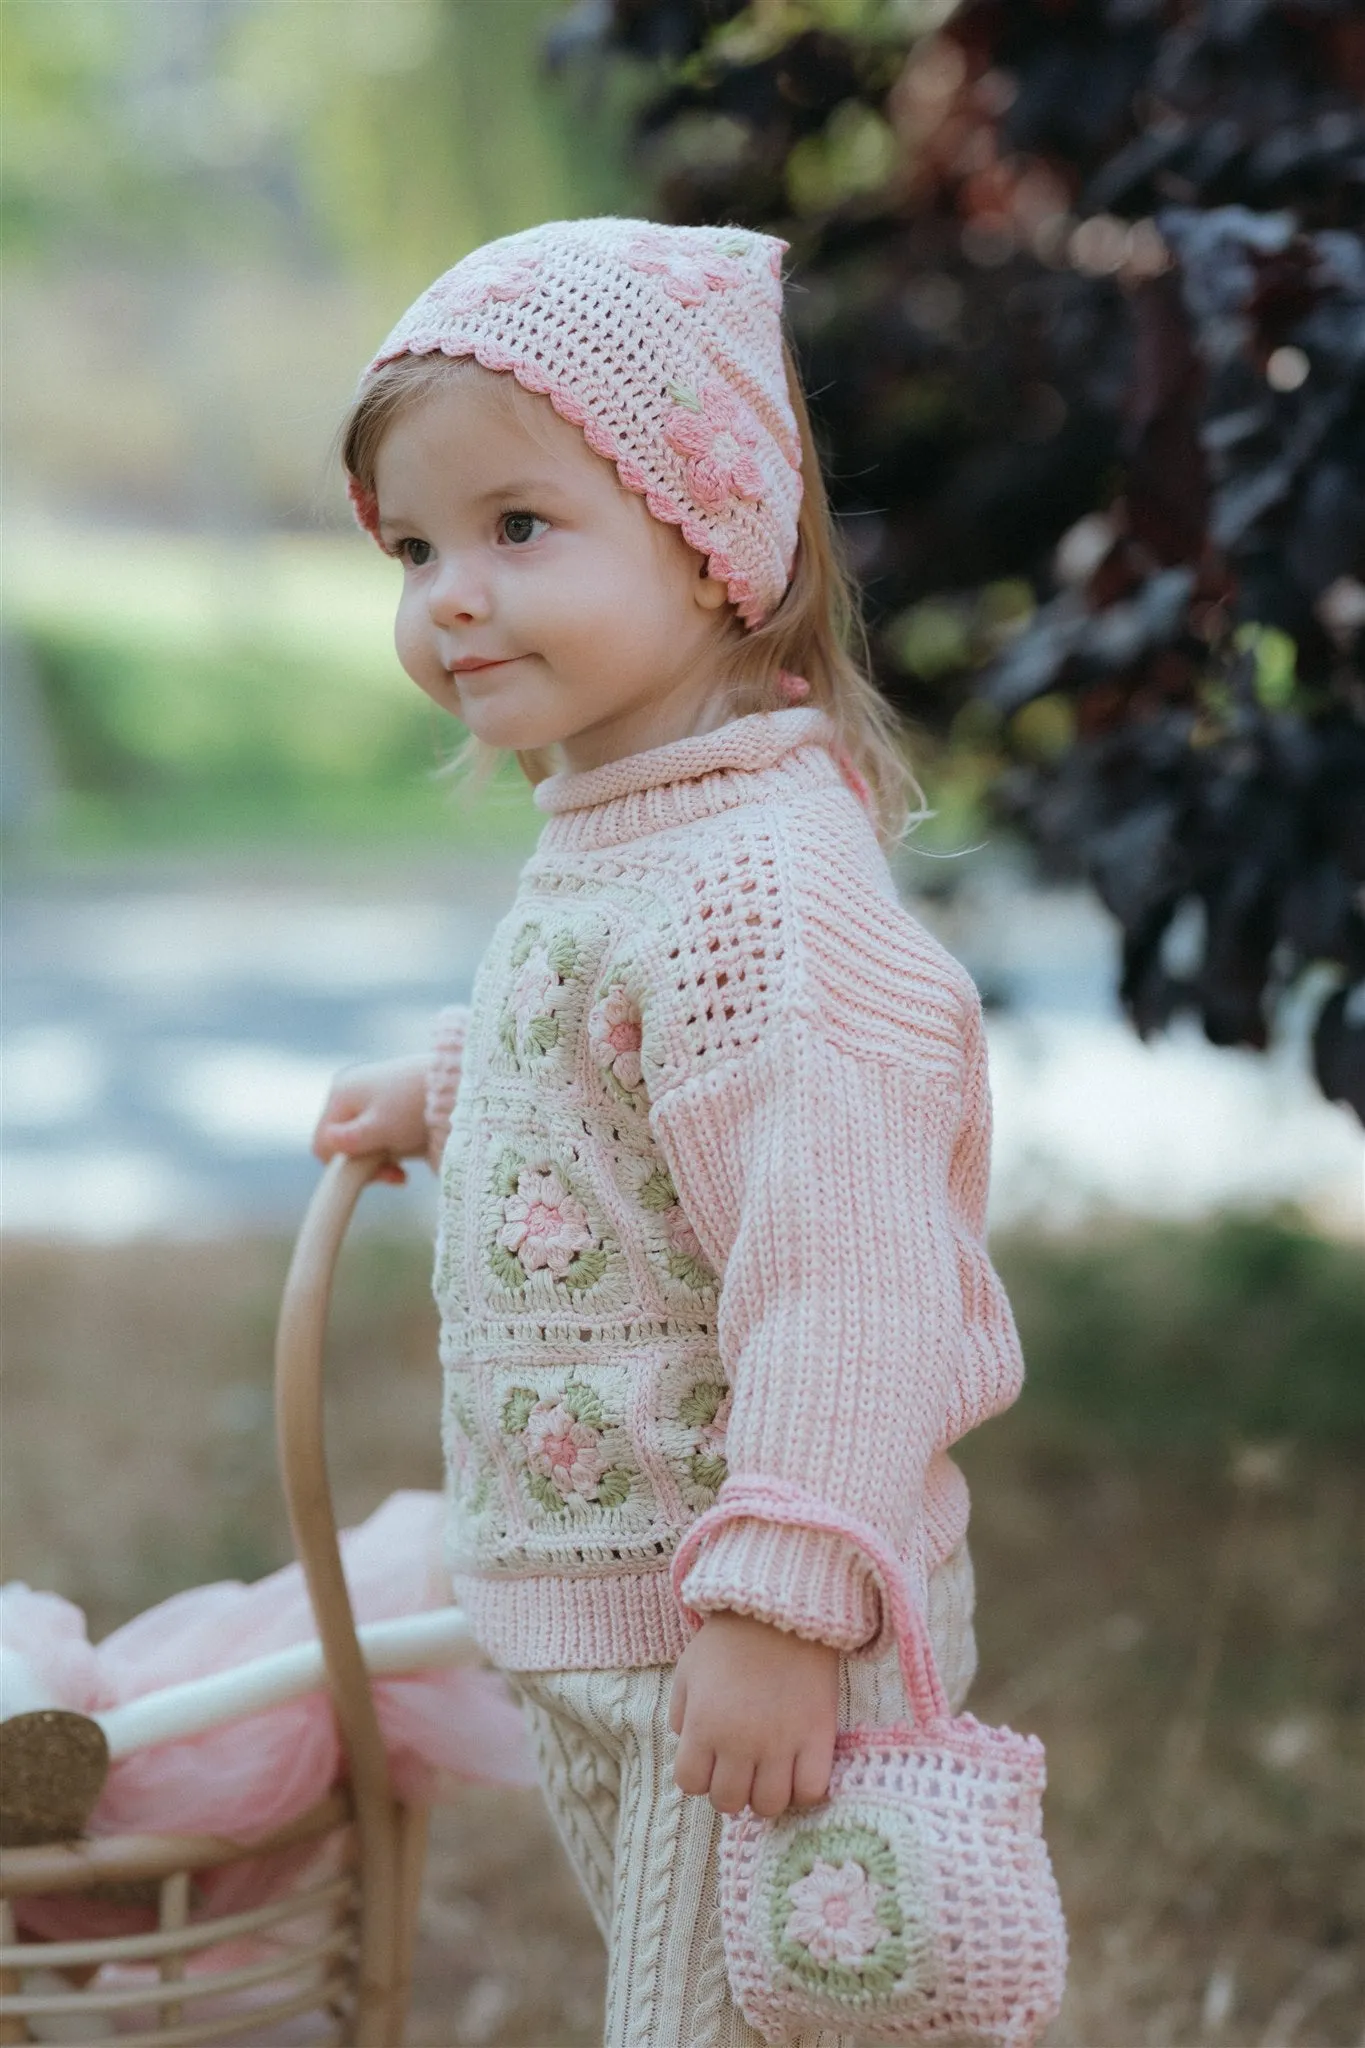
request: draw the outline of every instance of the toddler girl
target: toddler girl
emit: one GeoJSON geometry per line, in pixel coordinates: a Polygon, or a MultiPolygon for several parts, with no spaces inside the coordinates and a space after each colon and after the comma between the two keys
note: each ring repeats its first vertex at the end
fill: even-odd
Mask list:
{"type": "MultiPolygon", "coordinates": [[[[956,1709],[975,1668],[966,1487],[946,1448],[1017,1395],[1022,1369],[1010,1309],[983,1247],[990,1111],[979,1004],[968,976],[900,905],[882,849],[904,829],[910,784],[885,708],[860,665],[801,395],[781,338],[780,242],[748,231],[599,219],[550,224],[481,248],[437,281],[404,316],[365,374],[343,441],[357,516],[403,568],[395,640],[406,673],[486,747],[515,749],[547,820],[464,1008],[441,1014],[431,1055],[339,1075],[316,1130],[316,1152],[428,1157],[442,1179],[437,1261],[454,1594],[525,1702],[548,1802],[609,1948],[608,2048],[757,2048],[728,1993],[714,1896],[719,1819],[748,1805],[768,1817],[825,1795],[837,1727],[907,1718],[875,1575],[844,1537],[733,1513],[680,1580],[669,1568],[684,1528],[746,1481],[775,1480],[876,1524],[903,1560],[956,1709]]],[[[812,1957],[847,1958],[848,1939],[810,1930],[812,1957]]]]}

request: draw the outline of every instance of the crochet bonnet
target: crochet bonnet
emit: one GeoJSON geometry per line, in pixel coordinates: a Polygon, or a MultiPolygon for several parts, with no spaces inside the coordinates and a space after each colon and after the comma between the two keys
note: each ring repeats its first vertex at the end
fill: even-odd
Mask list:
{"type": "MultiPolygon", "coordinates": [[[[489,370],[510,373],[528,391],[545,395],[659,520],[679,526],[686,542],[704,557],[746,625],[756,626],[772,612],[787,588],[795,553],[802,487],[800,440],[787,389],[782,346],[781,240],[739,228],[670,226],[606,217],[546,224],[481,246],[435,281],[403,315],[362,376],[360,394],[380,367],[405,354],[472,357],[489,370]]],[[[359,522],[377,538],[378,510],[373,494],[352,477],[349,491],[359,522]]]]}

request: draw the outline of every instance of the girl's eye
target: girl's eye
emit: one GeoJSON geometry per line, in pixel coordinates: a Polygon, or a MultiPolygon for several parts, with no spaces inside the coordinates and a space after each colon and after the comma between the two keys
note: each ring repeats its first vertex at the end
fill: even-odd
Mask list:
{"type": "Polygon", "coordinates": [[[547,530],[548,522],[531,513],[522,511],[512,511],[503,515],[500,524],[503,538],[512,546],[521,546],[539,536],[537,530],[547,530]]]}
{"type": "Polygon", "coordinates": [[[418,567],[426,565],[430,561],[432,554],[431,545],[423,540],[410,537],[399,541],[395,551],[402,562],[410,566],[418,567]]]}

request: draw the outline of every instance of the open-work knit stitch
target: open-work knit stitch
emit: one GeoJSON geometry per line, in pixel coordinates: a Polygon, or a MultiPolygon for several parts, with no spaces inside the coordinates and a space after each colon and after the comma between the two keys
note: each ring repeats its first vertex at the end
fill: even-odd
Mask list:
{"type": "MultiPolygon", "coordinates": [[[[990,1110],[979,1001],[968,975],[900,904],[869,819],[839,770],[825,713],[798,707],[762,714],[536,788],[548,823],[477,974],[470,1015],[445,1014],[430,1072],[432,1144],[443,1178],[434,1286],[441,1313],[455,1588],[491,1656],[509,1670],[584,1669],[673,1662],[687,1639],[667,1568],[682,1531],[725,1492],[726,1471],[771,1477],[876,1525],[904,1560],[918,1594],[966,1530],[967,1490],[947,1447],[1016,1397],[1023,1373],[1013,1318],[984,1246],[990,1110]]],[[[873,1578],[854,1544],[825,1530],[739,1519],[705,1543],[683,1587],[690,1608],[744,1611],[850,1652],[890,1647],[873,1578]]]]}

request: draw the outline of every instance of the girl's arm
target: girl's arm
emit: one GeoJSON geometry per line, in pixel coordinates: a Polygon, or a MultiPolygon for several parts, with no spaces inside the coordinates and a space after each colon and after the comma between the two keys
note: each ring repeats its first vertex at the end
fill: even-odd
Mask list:
{"type": "MultiPolygon", "coordinates": [[[[716,1340],[732,1399],[723,1448],[728,1474],[715,1503],[725,1514],[738,1481],[773,1481],[878,1527],[923,1602],[930,1566],[961,1536],[961,1493],[927,1481],[937,1450],[1016,1398],[1023,1371],[1010,1308],[984,1249],[990,1110],[979,998],[967,973],[898,902],[885,864],[852,801],[845,830],[832,802],[777,814],[765,864],[704,859],[680,884],[642,1004],[642,1056],[652,1095],[651,1124],[686,1216],[721,1282],[716,1340]]],[[[678,1588],[692,1616],[736,1612],[844,1652],[876,1653],[890,1646],[875,1574],[855,1543],[790,1516],[764,1523],[738,1509],[711,1530],[678,1588]]]]}
{"type": "MultiPolygon", "coordinates": [[[[717,1339],[733,1398],[723,1450],[731,1480],[774,1480],[877,1525],[917,1578],[922,1573],[925,1472],[960,1397],[959,1377],[977,1362],[966,1357],[962,1260],[950,1184],[963,1095],[951,1062],[869,1057],[796,1018],[773,1031],[744,1059],[674,1090],[655,1105],[655,1127],[684,1210],[722,1278],[717,1339]]],[[[794,1522],[760,1522],[740,1515],[707,1539],[680,1590],[693,1613],[738,1612],[842,1651],[889,1648],[873,1572],[852,1542],[794,1522]]]]}
{"type": "MultiPolygon", "coordinates": [[[[924,1592],[926,1470],[959,1396],[966,1349],[963,1248],[950,1190],[962,1116],[962,1089],[949,1061],[869,1059],[796,1022],[742,1061],[657,1103],[654,1124],[684,1209],[723,1277],[717,1335],[733,1401],[723,1449],[729,1473],[716,1502],[723,1512],[736,1482],[775,1481],[881,1526],[924,1592]]],[[[677,1588],[698,1628],[678,1663],[670,1721],[680,1739],[674,1775],[683,1791],[708,1795],[718,1811],[770,1815],[826,1796],[837,1727],[838,1656],[888,1647],[886,1621],[870,1564],[850,1540],[792,1521],[758,1521],[737,1506],[733,1517],[708,1537],[677,1588]]]]}

